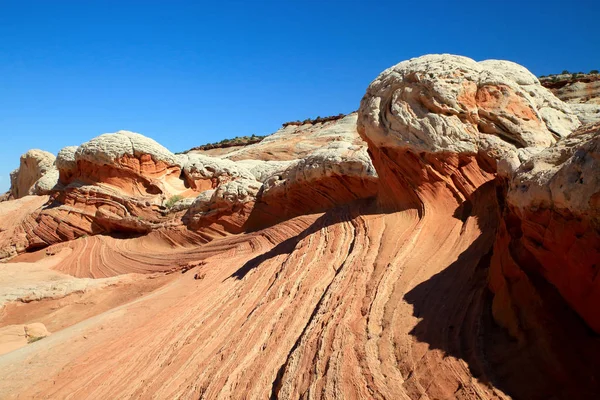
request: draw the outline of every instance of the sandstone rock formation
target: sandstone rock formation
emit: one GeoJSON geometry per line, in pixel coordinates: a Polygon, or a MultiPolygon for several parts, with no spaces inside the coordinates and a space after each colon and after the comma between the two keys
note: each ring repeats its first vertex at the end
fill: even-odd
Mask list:
{"type": "Polygon", "coordinates": [[[0,355],[4,354],[22,347],[48,336],[50,333],[42,323],[33,323],[26,325],[13,325],[1,328],[0,329],[0,355]]]}
{"type": "Polygon", "coordinates": [[[600,105],[600,74],[582,74],[576,73],[574,74],[560,74],[547,76],[540,79],[542,85],[549,89],[560,99],[568,103],[577,104],[593,104],[600,105]]]}
{"type": "Polygon", "coordinates": [[[228,182],[237,179],[250,179],[254,180],[254,175],[244,168],[231,160],[223,159],[193,153],[183,156],[183,172],[189,186],[196,190],[202,191],[215,188],[220,184],[228,182]]]}
{"type": "Polygon", "coordinates": [[[48,194],[57,182],[58,174],[54,166],[55,156],[50,153],[41,150],[33,149],[22,155],[20,159],[20,166],[10,174],[11,180],[11,185],[10,192],[13,198],[17,199],[29,195],[41,195],[48,194]]]}
{"type": "Polygon", "coordinates": [[[81,293],[69,292],[60,298],[36,279],[34,286],[45,302],[8,303],[0,315],[0,328],[42,322],[54,333],[50,337],[0,357],[0,397],[43,398],[201,398],[548,399],[594,398],[600,390],[600,350],[593,330],[598,330],[596,266],[600,265],[598,172],[598,127],[582,127],[571,107],[551,95],[523,66],[496,60],[477,62],[460,56],[432,55],[405,61],[381,73],[369,86],[357,114],[316,124],[289,125],[262,141],[213,158],[195,151],[176,156],[151,140],[128,132],[103,135],[79,147],[62,149],[56,161],[59,183],[48,195],[0,203],[0,243],[12,259],[6,271],[38,271],[39,276],[58,276],[72,288],[89,281],[99,284],[81,293]]]}
{"type": "MultiPolygon", "coordinates": [[[[522,320],[530,317],[531,305],[527,303],[528,298],[515,294],[519,287],[531,286],[531,275],[541,275],[557,289],[560,294],[596,332],[600,332],[600,315],[596,306],[599,294],[595,282],[600,254],[600,181],[599,175],[600,124],[583,128],[533,157],[519,168],[508,189],[504,223],[498,237],[492,270],[491,287],[496,294],[495,309],[498,318],[517,338],[523,335],[522,329],[527,322],[522,320]]],[[[531,289],[532,297],[537,292],[531,289]]]]}
{"type": "Polygon", "coordinates": [[[215,189],[207,191],[197,197],[190,207],[188,213],[190,219],[189,226],[193,229],[197,230],[211,228],[219,232],[240,233],[245,225],[254,205],[258,193],[261,187],[261,183],[253,179],[241,179],[223,183],[215,189]]]}
{"type": "Polygon", "coordinates": [[[507,174],[512,173],[526,155],[521,149],[540,149],[555,143],[557,138],[566,136],[581,123],[568,107],[540,85],[536,77],[522,67],[510,62],[493,60],[478,63],[465,57],[446,55],[431,55],[403,62],[383,72],[369,87],[361,104],[359,130],[368,131],[367,140],[377,147],[385,147],[387,143],[401,143],[415,151],[432,153],[449,152],[475,154],[481,151],[495,161],[506,160],[507,174]]]}
{"type": "Polygon", "coordinates": [[[364,199],[375,196],[377,189],[377,175],[364,146],[341,141],[331,142],[327,147],[315,151],[304,158],[291,163],[285,170],[273,174],[265,180],[250,219],[248,228],[255,229],[269,226],[295,216],[320,212],[360,199],[364,199]]]}
{"type": "Polygon", "coordinates": [[[540,78],[541,84],[548,88],[560,99],[568,103],[570,107],[577,115],[580,120],[583,124],[590,124],[600,122],[600,74],[560,74],[540,78]]]}
{"type": "Polygon", "coordinates": [[[365,145],[356,132],[357,113],[353,112],[341,119],[313,124],[291,125],[283,127],[276,132],[264,138],[261,142],[240,148],[233,148],[228,152],[220,152],[219,157],[237,161],[242,160],[252,160],[285,161],[303,158],[314,151],[334,141],[343,141],[359,145],[365,145]]]}
{"type": "Polygon", "coordinates": [[[77,171],[77,162],[75,156],[78,146],[67,146],[59,151],[56,158],[55,163],[57,169],[58,169],[60,177],[60,181],[65,184],[66,184],[72,181],[74,175],[77,171]]]}

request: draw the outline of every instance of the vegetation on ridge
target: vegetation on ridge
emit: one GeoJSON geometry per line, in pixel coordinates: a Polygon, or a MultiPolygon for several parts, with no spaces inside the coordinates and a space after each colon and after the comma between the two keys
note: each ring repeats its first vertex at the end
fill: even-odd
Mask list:
{"type": "Polygon", "coordinates": [[[239,136],[232,139],[224,139],[218,142],[210,143],[192,148],[182,153],[186,153],[190,151],[207,150],[221,148],[225,148],[239,146],[245,146],[257,143],[263,140],[267,135],[261,136],[254,134],[250,136],[239,136]]]}
{"type": "Polygon", "coordinates": [[[298,120],[294,121],[289,121],[282,124],[284,128],[291,125],[296,126],[298,126],[306,124],[311,124],[324,123],[326,122],[338,120],[343,118],[347,115],[342,113],[341,113],[335,116],[322,117],[318,116],[314,119],[308,118],[302,121],[298,120]]]}

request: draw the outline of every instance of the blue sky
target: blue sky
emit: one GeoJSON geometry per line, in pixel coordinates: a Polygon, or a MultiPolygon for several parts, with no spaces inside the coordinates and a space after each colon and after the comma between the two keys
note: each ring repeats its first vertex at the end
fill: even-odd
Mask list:
{"type": "Polygon", "coordinates": [[[19,165],[19,156],[30,148],[40,148],[55,153],[64,146],[79,144],[102,133],[125,129],[146,134],[175,152],[232,136],[273,133],[285,121],[355,111],[368,84],[384,69],[402,60],[429,53],[456,53],[479,60],[488,58],[509,59],[524,65],[537,75],[561,72],[600,69],[600,38],[596,23],[600,8],[596,1],[417,1],[266,1],[116,1],[106,0],[0,1],[0,191],[8,190],[8,173],[19,165]]]}

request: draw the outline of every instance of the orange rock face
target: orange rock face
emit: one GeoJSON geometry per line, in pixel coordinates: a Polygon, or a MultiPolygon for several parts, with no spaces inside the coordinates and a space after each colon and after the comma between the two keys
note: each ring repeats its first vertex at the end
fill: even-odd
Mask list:
{"type": "Polygon", "coordinates": [[[596,332],[600,332],[600,314],[596,306],[600,293],[596,284],[597,271],[600,260],[600,234],[598,212],[598,202],[600,187],[597,175],[598,164],[597,157],[600,126],[583,127],[567,139],[535,156],[520,168],[509,185],[502,227],[499,233],[492,268],[491,288],[496,293],[495,308],[499,321],[509,328],[514,336],[521,337],[525,334],[521,312],[527,316],[531,303],[513,294],[516,287],[530,285],[529,281],[534,278],[542,278],[551,283],[565,300],[596,332]]]}
{"type": "Polygon", "coordinates": [[[154,142],[131,133],[107,135],[59,155],[57,165],[62,186],[49,197],[31,197],[0,203],[0,243],[8,243],[9,257],[30,249],[0,267],[0,329],[42,322],[53,335],[0,357],[0,398],[155,398],[500,399],[595,398],[600,391],[600,347],[596,333],[600,326],[596,275],[599,258],[598,131],[586,127],[558,141],[550,134],[547,120],[566,129],[574,122],[563,103],[554,104],[556,114],[546,115],[523,90],[540,83],[524,69],[495,61],[480,63],[451,56],[429,56],[403,63],[383,73],[371,85],[357,114],[319,127],[288,127],[257,145],[235,150],[227,160],[187,155],[178,158],[154,142]],[[482,89],[460,66],[471,68],[474,76],[486,76],[494,64],[503,67],[482,89]],[[264,158],[287,159],[285,163],[233,162],[266,149],[264,158]],[[285,142],[289,129],[309,139],[285,142]],[[12,277],[13,287],[2,286],[2,277],[12,277]],[[512,167],[497,172],[509,156],[512,167]],[[445,86],[434,86],[438,70],[445,86]],[[21,279],[24,271],[31,271],[31,282],[21,279]],[[541,142],[557,144],[544,150],[541,142]]]}

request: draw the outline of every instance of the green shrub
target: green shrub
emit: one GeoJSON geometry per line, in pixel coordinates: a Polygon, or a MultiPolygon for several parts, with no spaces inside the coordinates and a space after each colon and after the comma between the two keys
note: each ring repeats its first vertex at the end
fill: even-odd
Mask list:
{"type": "Polygon", "coordinates": [[[590,74],[599,74],[599,71],[597,70],[592,70],[591,69],[590,74]]]}
{"type": "Polygon", "coordinates": [[[571,73],[567,70],[564,70],[563,69],[562,74],[568,74],[571,73]]]}
{"type": "Polygon", "coordinates": [[[179,195],[174,195],[165,203],[166,207],[169,208],[173,207],[174,204],[183,199],[183,197],[179,195]]]}

